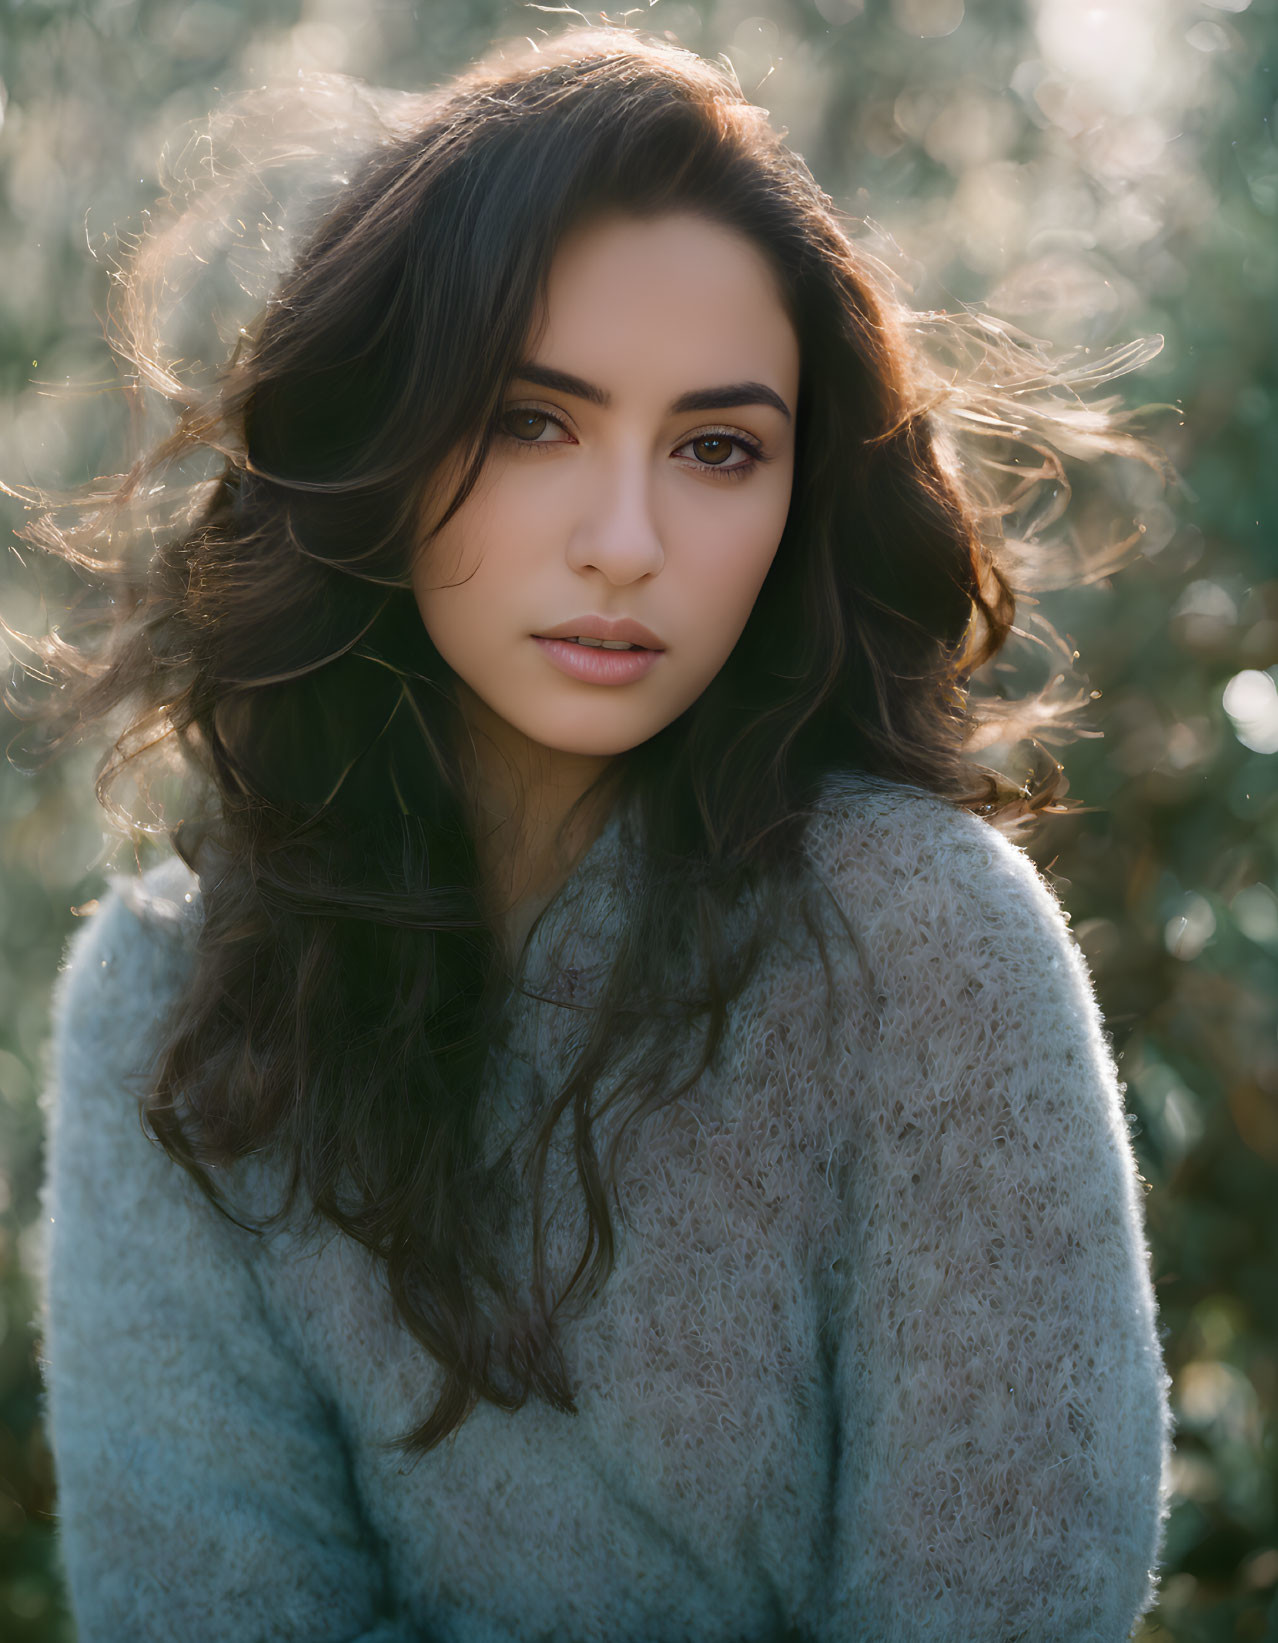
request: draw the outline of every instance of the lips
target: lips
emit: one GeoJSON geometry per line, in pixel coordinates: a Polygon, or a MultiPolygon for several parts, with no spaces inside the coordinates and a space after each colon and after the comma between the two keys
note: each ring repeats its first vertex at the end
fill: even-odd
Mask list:
{"type": "Polygon", "coordinates": [[[554,668],[574,679],[592,686],[618,686],[633,683],[645,677],[651,670],[662,667],[661,652],[649,648],[611,649],[574,643],[569,639],[534,636],[534,642],[554,668]]]}
{"type": "Polygon", "coordinates": [[[583,637],[589,639],[626,642],[650,651],[662,651],[666,648],[662,640],[643,624],[631,618],[611,619],[596,615],[583,615],[537,631],[534,638],[570,640],[583,637]]]}

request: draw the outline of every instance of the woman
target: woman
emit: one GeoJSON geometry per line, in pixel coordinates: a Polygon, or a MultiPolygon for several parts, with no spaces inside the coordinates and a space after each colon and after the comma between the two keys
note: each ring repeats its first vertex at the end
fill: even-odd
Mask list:
{"type": "MultiPolygon", "coordinates": [[[[872,286],[826,198],[721,69],[612,28],[492,57],[431,102],[342,188],[212,395],[185,403],[177,433],[71,536],[37,529],[111,588],[105,642],[45,647],[66,678],[59,723],[125,717],[103,784],[153,750],[179,755],[205,802],[177,831],[174,859],[114,888],[76,941],[57,1002],[49,1175],[48,1388],[66,1567],[83,1639],[964,1639],[1122,1640],[1153,1600],[1169,1423],[1135,1174],[1112,1060],[1082,959],[1031,860],[992,825],[1051,803],[1060,771],[1016,795],[963,763],[962,748],[987,721],[966,682],[1009,633],[1015,603],[998,558],[998,505],[925,404],[900,312],[872,286]],[[162,537],[144,578],[107,567],[103,544],[178,460],[205,449],[221,462],[193,522],[162,537]]],[[[139,366],[177,391],[134,337],[139,366]]]]}

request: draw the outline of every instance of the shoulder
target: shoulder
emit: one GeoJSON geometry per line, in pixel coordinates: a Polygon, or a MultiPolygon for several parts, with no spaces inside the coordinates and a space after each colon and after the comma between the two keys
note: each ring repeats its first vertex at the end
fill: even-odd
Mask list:
{"type": "Polygon", "coordinates": [[[879,987],[957,1001],[978,992],[988,1001],[1052,995],[1066,1010],[1091,1009],[1092,981],[1068,926],[1068,915],[1027,852],[980,818],[923,789],[851,773],[828,777],[805,836],[808,864],[863,962],[869,964],[879,987]]]}
{"type": "Polygon", "coordinates": [[[201,909],[198,877],[176,856],[135,877],[116,876],[68,943],[66,959],[54,990],[52,1013],[54,1066],[60,1069],[79,1056],[90,1056],[109,1063],[122,1056],[134,1057],[155,1031],[158,1017],[175,997],[193,962],[201,909]]]}
{"type": "Polygon", "coordinates": [[[38,1257],[42,1270],[46,1259],[51,1293],[83,1295],[78,1273],[83,1238],[100,1239],[105,1228],[137,1223],[157,1214],[160,1201],[176,1193],[181,1204],[190,1205],[197,1190],[143,1133],[138,1104],[155,1063],[171,1010],[193,965],[198,908],[198,879],[176,858],[136,877],[115,877],[70,940],[66,962],[54,989],[48,1069],[42,1099],[46,1132],[46,1172],[41,1198],[44,1213],[41,1223],[53,1241],[38,1257]]]}
{"type": "Polygon", "coordinates": [[[977,1191],[1019,1191],[1029,1179],[1042,1181],[1044,1205],[1059,1191],[1103,1221],[1123,1202],[1132,1227],[1137,1216],[1121,1087],[1092,978],[1059,901],[1026,852],[987,823],[921,791],[878,784],[829,791],[821,814],[813,819],[810,854],[833,915],[826,927],[851,934],[839,960],[842,985],[835,1034],[843,1079],[833,1079],[834,1107],[875,1155],[878,1178],[900,1184],[927,1175],[914,1149],[935,1147],[934,1168],[977,1191]],[[838,1089],[856,1089],[856,1101],[840,1102],[838,1089]],[[1042,1179],[1049,1162],[1063,1186],[1042,1179]]]}
{"type": "Polygon", "coordinates": [[[973,920],[983,928],[1028,924],[1039,929],[1063,930],[1069,916],[1027,852],[978,816],[920,788],[846,771],[827,778],[804,839],[809,866],[845,911],[878,921],[909,926],[923,913],[943,922],[973,920]]]}
{"type": "Polygon", "coordinates": [[[805,838],[810,863],[844,890],[875,900],[895,900],[901,895],[948,886],[956,897],[963,897],[987,884],[1015,882],[1030,899],[1060,907],[1026,851],[978,816],[924,789],[850,771],[827,776],[805,838]]]}
{"type": "Polygon", "coordinates": [[[127,952],[129,957],[141,957],[152,951],[168,954],[192,946],[199,927],[201,903],[199,877],[176,855],[135,876],[114,875],[69,942],[66,970],[81,967],[88,956],[106,957],[127,952]]]}

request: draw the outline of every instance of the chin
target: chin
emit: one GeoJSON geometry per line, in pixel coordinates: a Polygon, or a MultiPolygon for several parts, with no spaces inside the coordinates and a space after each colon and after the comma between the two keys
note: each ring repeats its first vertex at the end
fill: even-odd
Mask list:
{"type": "Polygon", "coordinates": [[[590,758],[611,758],[626,753],[650,738],[653,732],[626,737],[601,735],[595,736],[567,736],[542,739],[542,745],[558,753],[590,758]]]}
{"type": "Polygon", "coordinates": [[[610,758],[627,752],[651,738],[663,727],[660,723],[620,726],[601,724],[596,726],[582,725],[544,724],[538,727],[524,726],[524,733],[543,746],[562,754],[594,758],[610,758]]]}

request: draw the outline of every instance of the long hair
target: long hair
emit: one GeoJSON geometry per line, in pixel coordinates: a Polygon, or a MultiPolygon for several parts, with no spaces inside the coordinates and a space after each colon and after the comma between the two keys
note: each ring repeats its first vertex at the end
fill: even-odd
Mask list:
{"type": "Polygon", "coordinates": [[[965,370],[928,369],[904,310],[855,244],[835,207],[726,70],[676,46],[613,27],[570,30],[536,48],[503,48],[419,105],[411,129],[388,132],[330,200],[287,275],[210,388],[194,392],[144,343],[145,253],[124,277],[120,349],[143,380],[178,403],[178,426],[112,485],[82,499],[78,525],[47,508],[25,536],[75,565],[103,595],[80,610],[81,634],[36,641],[44,673],[63,682],[44,718],[49,744],[105,720],[117,733],[99,774],[100,797],[143,756],[175,754],[204,800],[174,841],[203,879],[203,918],[194,959],[143,1103],[153,1134],[229,1215],[209,1169],[262,1152],[280,1164],[280,1207],[256,1232],[301,1205],[312,1224],[332,1223],[383,1261],[398,1316],[444,1371],[438,1399],[400,1444],[424,1452],[453,1430],[481,1397],[514,1409],[533,1393],[568,1411],[574,1398],[556,1341],[556,1315],[597,1291],[612,1266],[615,1147],[601,1161],[593,1132],[601,1101],[635,1115],[687,1092],[712,1061],[729,1015],[803,873],[803,829],[826,778],[850,768],[917,785],[1002,823],[1060,804],[1057,761],[1017,790],[964,754],[1062,707],[977,698],[970,679],[1002,647],[1015,617],[1013,521],[1033,489],[1062,492],[1061,449],[1138,451],[1118,417],[1086,411],[1068,374],[1005,329],[930,319],[965,370]],[[579,1048],[528,1149],[534,1268],[524,1303],[494,1253],[509,1182],[483,1163],[485,1060],[513,980],[484,912],[459,760],[454,679],[426,633],[409,585],[426,486],[456,451],[466,458],[442,525],[474,489],[560,240],[602,210],[647,216],[687,208],[741,232],[768,258],[798,335],[801,371],[792,507],[771,569],[733,655],[693,707],[606,772],[607,795],[638,815],[644,849],[621,937],[579,1048]],[[541,1183],[550,1141],[565,1113],[587,1221],[581,1261],[557,1294],[547,1289],[541,1183]],[[213,454],[194,516],[155,538],[137,521],[192,460],[213,454]],[[730,915],[748,902],[757,911],[744,939],[730,915]]]}

